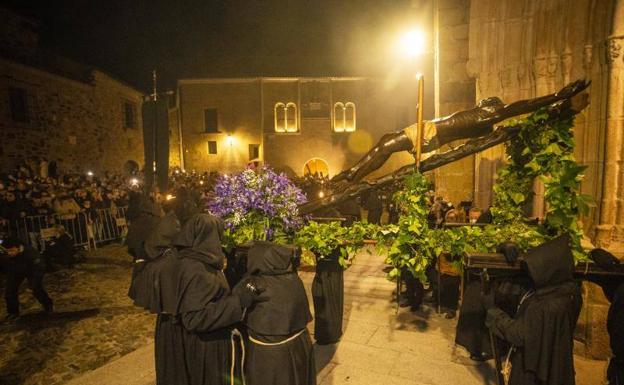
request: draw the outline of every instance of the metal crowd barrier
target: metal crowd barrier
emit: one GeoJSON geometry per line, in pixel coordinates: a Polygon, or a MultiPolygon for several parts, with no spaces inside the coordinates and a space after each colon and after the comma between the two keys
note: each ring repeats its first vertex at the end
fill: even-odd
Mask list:
{"type": "Polygon", "coordinates": [[[95,215],[89,216],[83,212],[73,214],[57,215],[59,214],[28,216],[15,221],[6,221],[0,224],[0,232],[11,236],[15,236],[24,241],[28,242],[42,252],[45,248],[45,242],[59,234],[60,226],[73,238],[75,247],[84,247],[88,250],[94,248],[103,243],[124,239],[127,233],[126,207],[121,207],[113,209],[101,209],[95,210],[95,215]]]}

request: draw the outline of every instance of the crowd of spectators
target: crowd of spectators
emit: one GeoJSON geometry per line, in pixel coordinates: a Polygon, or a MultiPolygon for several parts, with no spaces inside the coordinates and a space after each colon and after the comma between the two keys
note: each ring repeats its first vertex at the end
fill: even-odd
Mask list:
{"type": "Polygon", "coordinates": [[[0,174],[0,220],[3,224],[15,222],[29,216],[55,216],[67,220],[75,218],[78,213],[83,212],[89,218],[94,217],[96,209],[110,209],[114,211],[119,207],[126,207],[129,203],[130,195],[140,189],[140,182],[137,177],[129,176],[125,177],[108,173],[101,175],[95,175],[91,172],[80,174],[51,174],[40,168],[31,167],[27,164],[23,164],[14,170],[7,173],[0,174]]]}
{"type": "MultiPolygon", "coordinates": [[[[106,209],[116,213],[118,209],[127,207],[142,194],[144,186],[141,175],[123,175],[106,172],[99,174],[91,172],[62,174],[50,169],[45,161],[34,162],[30,161],[21,164],[13,170],[0,174],[0,225],[6,226],[27,217],[38,216],[53,216],[62,220],[73,220],[80,213],[84,213],[87,219],[93,221],[96,216],[97,210],[106,209]]],[[[173,191],[183,186],[191,193],[198,204],[208,199],[214,183],[218,177],[217,173],[199,173],[192,171],[183,171],[174,167],[171,173],[168,190],[173,191]]],[[[151,194],[153,199],[159,202],[166,199],[168,193],[154,188],[151,194]]]]}

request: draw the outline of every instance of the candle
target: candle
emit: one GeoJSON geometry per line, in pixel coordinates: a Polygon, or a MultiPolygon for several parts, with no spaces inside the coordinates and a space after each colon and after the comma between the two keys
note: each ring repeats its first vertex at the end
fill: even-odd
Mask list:
{"type": "Polygon", "coordinates": [[[416,169],[418,170],[420,165],[421,157],[421,149],[423,137],[424,128],[423,115],[424,93],[424,77],[421,73],[417,75],[418,83],[418,97],[417,120],[417,132],[416,155],[416,169]]]}

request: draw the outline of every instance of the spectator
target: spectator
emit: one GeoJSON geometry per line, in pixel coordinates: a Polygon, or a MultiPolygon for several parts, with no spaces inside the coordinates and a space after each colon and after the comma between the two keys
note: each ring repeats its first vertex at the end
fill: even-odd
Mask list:
{"type": "Polygon", "coordinates": [[[7,276],[6,281],[5,297],[8,315],[6,320],[13,321],[19,317],[19,287],[24,280],[28,280],[29,285],[34,295],[43,307],[46,313],[51,313],[53,310],[53,303],[43,287],[43,278],[45,270],[45,265],[38,251],[24,242],[20,241],[14,237],[3,242],[3,258],[6,265],[7,276]]]}

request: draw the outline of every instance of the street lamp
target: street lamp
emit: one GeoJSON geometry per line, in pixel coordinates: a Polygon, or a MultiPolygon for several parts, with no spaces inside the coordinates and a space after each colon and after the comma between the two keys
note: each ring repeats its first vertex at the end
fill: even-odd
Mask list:
{"type": "Polygon", "coordinates": [[[403,56],[410,58],[415,58],[424,54],[426,47],[426,40],[425,35],[422,30],[418,29],[413,29],[404,33],[399,40],[397,48],[398,48],[403,56]]]}
{"type": "Polygon", "coordinates": [[[232,135],[230,134],[228,134],[226,140],[227,143],[229,147],[232,147],[234,143],[234,139],[232,135]]]}

